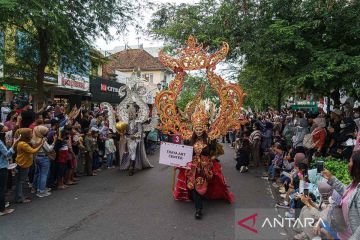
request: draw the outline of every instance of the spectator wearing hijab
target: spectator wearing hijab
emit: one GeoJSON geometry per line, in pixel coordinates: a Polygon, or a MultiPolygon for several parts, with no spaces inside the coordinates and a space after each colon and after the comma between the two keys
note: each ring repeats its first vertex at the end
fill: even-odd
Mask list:
{"type": "Polygon", "coordinates": [[[342,197],[341,203],[341,207],[344,219],[347,226],[347,231],[346,231],[337,235],[341,239],[357,240],[360,239],[360,213],[359,209],[360,203],[360,152],[355,152],[352,156],[349,162],[349,172],[352,179],[352,183],[348,186],[346,186],[342,183],[334,176],[327,170],[322,171],[322,175],[328,180],[328,184],[334,188],[342,197]]]}
{"type": "MultiPolygon", "coordinates": [[[[46,187],[50,166],[50,160],[47,154],[53,151],[57,137],[56,135],[53,137],[54,141],[50,146],[45,140],[42,148],[35,154],[35,174],[33,183],[33,187],[36,189],[37,193],[36,195],[41,198],[46,197],[51,195],[50,191],[46,187]]],[[[33,131],[33,137],[32,141],[35,146],[40,145],[47,135],[49,131],[48,127],[42,126],[36,126],[33,131]]]]}
{"type": "Polygon", "coordinates": [[[293,137],[293,147],[295,148],[304,146],[303,145],[303,141],[305,136],[309,131],[308,126],[308,122],[306,118],[301,117],[301,118],[296,119],[295,126],[295,134],[293,137]]]}
{"type": "Polygon", "coordinates": [[[41,141],[40,145],[34,148],[30,144],[31,140],[33,136],[32,129],[28,128],[20,128],[14,135],[20,137],[19,141],[17,145],[17,151],[16,161],[17,165],[16,184],[16,190],[15,201],[19,203],[27,203],[32,200],[24,198],[23,189],[23,184],[25,183],[30,167],[33,163],[33,155],[41,149],[43,144],[45,140],[41,141]]]}

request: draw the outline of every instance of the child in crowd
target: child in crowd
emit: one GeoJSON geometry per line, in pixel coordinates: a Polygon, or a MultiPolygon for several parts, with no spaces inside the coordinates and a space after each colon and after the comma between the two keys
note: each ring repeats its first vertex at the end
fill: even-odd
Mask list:
{"type": "Polygon", "coordinates": [[[107,160],[107,169],[114,168],[113,163],[113,161],[115,157],[116,147],[114,143],[113,136],[112,132],[109,132],[105,141],[105,152],[107,160]]]}
{"type": "Polygon", "coordinates": [[[71,157],[69,149],[69,144],[70,132],[64,129],[61,133],[61,138],[58,139],[55,145],[55,151],[57,152],[56,165],[56,174],[57,188],[60,189],[66,189],[68,186],[64,184],[66,171],[67,171],[67,165],[70,158],[71,157]]]}
{"type": "Polygon", "coordinates": [[[268,173],[267,175],[269,178],[269,180],[275,180],[275,178],[276,170],[281,169],[283,164],[284,150],[283,146],[279,143],[275,143],[275,145],[271,148],[272,152],[274,155],[274,157],[271,164],[268,169],[268,173]]]}

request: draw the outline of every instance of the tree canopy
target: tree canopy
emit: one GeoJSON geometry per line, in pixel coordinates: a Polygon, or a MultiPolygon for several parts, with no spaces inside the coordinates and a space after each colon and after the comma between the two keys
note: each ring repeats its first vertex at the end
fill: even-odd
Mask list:
{"type": "Polygon", "coordinates": [[[217,0],[202,0],[197,4],[161,5],[149,25],[150,33],[175,45],[181,45],[191,33],[211,49],[220,45],[222,41],[228,42],[231,49],[227,60],[238,65],[238,80],[250,96],[248,100],[254,105],[268,105],[279,106],[287,95],[300,91],[305,91],[320,95],[329,95],[332,89],[346,89],[349,94],[360,94],[360,84],[360,13],[360,1],[312,0],[217,0]]]}

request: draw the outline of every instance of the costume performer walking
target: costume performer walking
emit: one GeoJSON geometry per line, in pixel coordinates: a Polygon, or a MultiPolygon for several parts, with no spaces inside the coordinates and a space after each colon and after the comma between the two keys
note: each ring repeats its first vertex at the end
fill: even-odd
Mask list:
{"type": "MultiPolygon", "coordinates": [[[[179,135],[193,146],[193,154],[192,161],[187,164],[187,168],[181,168],[178,174],[177,181],[173,195],[176,200],[188,200],[193,199],[195,203],[195,219],[202,219],[202,198],[215,199],[224,199],[230,202],[234,200],[233,194],[229,191],[222,173],[220,164],[216,158],[221,151],[221,147],[217,144],[216,139],[226,134],[226,130],[230,128],[239,129],[240,125],[239,119],[241,115],[240,111],[245,94],[242,90],[239,85],[226,83],[221,77],[215,74],[216,64],[226,57],[229,48],[227,43],[223,43],[223,47],[217,52],[211,55],[207,54],[202,45],[198,45],[194,38],[190,36],[187,42],[187,46],[178,50],[179,58],[175,58],[167,54],[163,51],[160,51],[159,58],[164,65],[172,69],[176,74],[175,78],[170,84],[168,89],[160,92],[156,97],[156,107],[160,115],[161,127],[162,132],[166,134],[172,132],[179,135]],[[176,105],[177,98],[181,92],[186,70],[200,70],[205,69],[211,87],[218,94],[220,101],[220,107],[214,111],[206,107],[206,104],[196,104],[191,114],[191,121],[187,121],[183,119],[184,114],[180,114],[176,105]]],[[[207,105],[215,106],[214,104],[207,105]]]]}
{"type": "Polygon", "coordinates": [[[120,91],[120,93],[126,91],[126,98],[117,106],[117,116],[121,121],[116,124],[117,131],[120,133],[121,137],[125,136],[126,144],[125,152],[120,160],[120,170],[128,170],[131,177],[134,174],[136,170],[139,170],[153,167],[147,157],[144,142],[144,138],[145,136],[144,131],[152,130],[158,117],[152,116],[150,124],[144,124],[144,122],[149,120],[149,109],[147,105],[137,93],[136,95],[135,89],[131,89],[128,87],[124,87],[120,91]]]}

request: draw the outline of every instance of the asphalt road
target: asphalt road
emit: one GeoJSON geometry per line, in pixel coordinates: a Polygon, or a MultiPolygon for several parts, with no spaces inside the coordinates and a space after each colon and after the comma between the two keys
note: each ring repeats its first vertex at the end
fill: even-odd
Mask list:
{"type": "MultiPolygon", "coordinates": [[[[235,203],[231,204],[223,201],[205,201],[203,219],[199,221],[194,219],[194,206],[192,202],[179,202],[173,200],[171,191],[173,171],[171,167],[158,164],[158,154],[149,157],[155,168],[138,172],[132,177],[127,176],[127,172],[121,172],[117,169],[103,170],[97,177],[82,177],[79,184],[66,190],[56,191],[49,197],[41,199],[35,197],[33,203],[12,205],[16,210],[13,214],[0,218],[0,240],[7,240],[37,240],[46,239],[57,240],[84,239],[88,240],[97,239],[128,239],[181,240],[204,239],[231,240],[236,238],[235,231],[239,231],[235,211],[241,211],[241,208],[272,209],[272,216],[277,215],[273,207],[275,203],[268,182],[260,178],[261,170],[253,170],[245,174],[238,173],[234,167],[235,163],[233,150],[225,145],[225,155],[220,158],[226,180],[235,196],[235,203]]],[[[280,228],[268,233],[267,239],[287,239],[285,230],[280,228]]],[[[241,235],[236,239],[247,239],[241,235]]],[[[256,234],[251,239],[258,239],[256,234]]]]}

